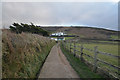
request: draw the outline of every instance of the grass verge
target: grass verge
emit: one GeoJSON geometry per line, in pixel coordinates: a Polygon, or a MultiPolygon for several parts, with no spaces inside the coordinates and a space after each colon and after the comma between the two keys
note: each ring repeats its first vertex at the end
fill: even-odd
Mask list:
{"type": "Polygon", "coordinates": [[[78,74],[80,77],[81,78],[100,78],[104,79],[105,78],[100,75],[91,71],[91,70],[86,64],[81,61],[80,60],[80,59],[73,56],[73,54],[70,54],[68,50],[64,48],[65,47],[61,44],[60,46],[62,51],[66,57],[70,64],[73,68],[78,74]]]}

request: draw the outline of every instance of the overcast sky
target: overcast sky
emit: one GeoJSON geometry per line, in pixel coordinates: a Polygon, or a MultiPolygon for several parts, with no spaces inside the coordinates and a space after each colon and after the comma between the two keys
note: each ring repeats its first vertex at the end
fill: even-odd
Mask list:
{"type": "Polygon", "coordinates": [[[35,2],[3,2],[2,5],[2,23],[4,27],[9,27],[13,22],[24,23],[28,23],[33,22],[34,24],[43,25],[69,25],[67,26],[76,25],[83,25],[99,27],[105,28],[107,29],[118,30],[118,3],[112,2],[35,2]]]}

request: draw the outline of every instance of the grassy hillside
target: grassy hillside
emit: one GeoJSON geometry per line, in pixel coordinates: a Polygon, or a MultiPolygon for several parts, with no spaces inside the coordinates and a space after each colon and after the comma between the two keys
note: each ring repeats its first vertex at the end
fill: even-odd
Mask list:
{"type": "Polygon", "coordinates": [[[53,31],[54,32],[61,31],[66,32],[68,34],[73,34],[79,36],[81,38],[87,38],[91,39],[89,38],[94,39],[118,39],[118,31],[115,31],[101,28],[86,27],[82,27],[78,26],[80,27],[44,27],[42,28],[48,31],[53,31]]]}
{"type": "Polygon", "coordinates": [[[59,27],[55,26],[57,27],[53,26],[50,26],[46,27],[40,27],[43,29],[50,32],[54,32],[61,28],[62,28],[64,27],[59,27]]]}
{"type": "Polygon", "coordinates": [[[2,52],[3,50],[2,55],[2,77],[5,78],[36,78],[36,76],[44,61],[50,50],[55,43],[55,42],[45,37],[35,34],[27,33],[23,33],[19,34],[13,33],[8,30],[3,30],[2,39],[2,52]]]}
{"type": "Polygon", "coordinates": [[[109,39],[114,38],[111,36],[118,36],[118,33],[119,32],[110,30],[98,28],[86,27],[71,27],[69,28],[62,28],[58,30],[60,31],[64,31],[69,34],[73,34],[77,35],[81,38],[89,38],[94,39],[92,38],[97,39],[109,39]]]}

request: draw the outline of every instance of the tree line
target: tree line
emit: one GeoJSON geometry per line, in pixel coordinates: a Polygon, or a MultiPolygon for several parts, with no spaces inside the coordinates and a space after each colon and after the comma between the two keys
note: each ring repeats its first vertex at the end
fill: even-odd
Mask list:
{"type": "Polygon", "coordinates": [[[45,36],[49,36],[49,33],[41,28],[40,26],[37,26],[32,23],[29,25],[30,24],[26,24],[20,23],[21,24],[17,23],[13,23],[10,27],[10,30],[17,33],[18,34],[22,33],[23,32],[27,32],[31,33],[38,34],[45,36]]]}

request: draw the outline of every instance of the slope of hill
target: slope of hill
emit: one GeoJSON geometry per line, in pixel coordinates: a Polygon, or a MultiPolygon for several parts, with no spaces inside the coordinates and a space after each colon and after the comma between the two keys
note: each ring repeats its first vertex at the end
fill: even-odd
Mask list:
{"type": "Polygon", "coordinates": [[[26,33],[22,32],[24,33],[18,34],[14,33],[8,30],[3,30],[2,39],[2,77],[5,78],[36,78],[36,76],[44,61],[50,50],[55,43],[55,42],[47,38],[36,34],[26,33]]]}
{"type": "Polygon", "coordinates": [[[62,31],[68,34],[74,34],[80,37],[81,38],[87,38],[91,39],[89,38],[94,39],[118,39],[118,31],[115,31],[101,28],[86,27],[41,27],[44,29],[48,31],[54,31],[52,32],[62,31]]]}
{"type": "Polygon", "coordinates": [[[49,27],[40,27],[43,29],[50,32],[54,32],[64,27],[51,26],[47,26],[49,27]]]}

